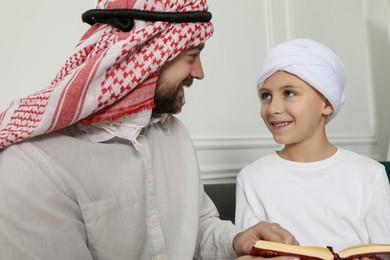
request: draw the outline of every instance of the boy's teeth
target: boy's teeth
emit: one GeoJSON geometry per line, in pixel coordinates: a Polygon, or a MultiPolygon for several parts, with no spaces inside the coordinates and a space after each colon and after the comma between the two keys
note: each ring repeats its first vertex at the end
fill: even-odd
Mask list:
{"type": "Polygon", "coordinates": [[[277,127],[281,127],[286,126],[290,123],[288,122],[283,122],[279,123],[275,123],[273,124],[277,127]]]}

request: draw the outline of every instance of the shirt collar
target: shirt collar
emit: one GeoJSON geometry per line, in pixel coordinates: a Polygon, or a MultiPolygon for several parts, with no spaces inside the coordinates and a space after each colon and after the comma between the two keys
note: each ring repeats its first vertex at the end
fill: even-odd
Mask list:
{"type": "Polygon", "coordinates": [[[84,125],[80,123],[76,125],[87,137],[90,142],[100,143],[103,142],[108,141],[116,137],[118,138],[125,139],[130,141],[136,146],[136,140],[138,136],[141,132],[143,128],[156,123],[161,122],[164,128],[169,131],[169,129],[166,124],[166,122],[170,115],[168,114],[158,115],[160,116],[151,115],[150,111],[144,111],[137,114],[129,116],[123,117],[115,121],[105,122],[101,122],[91,125],[84,125]]]}

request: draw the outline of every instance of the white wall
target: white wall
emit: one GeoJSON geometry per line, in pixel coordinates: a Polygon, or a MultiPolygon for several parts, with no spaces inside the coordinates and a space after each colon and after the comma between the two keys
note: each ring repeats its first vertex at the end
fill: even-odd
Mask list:
{"type": "Polygon", "coordinates": [[[0,95],[0,111],[3,111],[12,100],[30,94],[34,91],[42,89],[49,85],[66,60],[73,52],[73,50],[78,41],[89,26],[81,22],[81,14],[85,11],[95,7],[95,0],[68,0],[64,1],[54,0],[36,0],[32,1],[24,0],[19,1],[2,1],[2,15],[0,15],[1,32],[0,49],[0,87],[2,91],[2,95],[0,95]]]}
{"type": "MultiPolygon", "coordinates": [[[[329,138],[337,145],[380,160],[386,159],[390,133],[389,106],[390,89],[388,85],[390,81],[390,53],[389,48],[390,0],[244,0],[240,1],[208,0],[215,27],[215,35],[207,43],[202,55],[206,78],[187,90],[187,103],[180,117],[186,124],[196,146],[203,175],[206,182],[233,182],[238,171],[245,165],[265,154],[280,148],[274,142],[261,120],[255,84],[262,60],[269,49],[276,44],[292,38],[305,37],[321,41],[333,48],[344,60],[347,72],[346,103],[343,110],[328,126],[329,138]]],[[[1,19],[2,29],[0,45],[0,85],[2,92],[0,96],[0,110],[4,109],[12,99],[24,96],[47,86],[72,52],[73,48],[88,26],[81,23],[81,13],[95,7],[95,0],[33,0],[3,2],[1,19]]]]}

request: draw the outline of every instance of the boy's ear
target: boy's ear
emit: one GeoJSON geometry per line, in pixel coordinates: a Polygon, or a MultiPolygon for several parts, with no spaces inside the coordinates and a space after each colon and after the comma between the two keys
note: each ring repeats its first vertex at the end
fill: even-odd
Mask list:
{"type": "Polygon", "coordinates": [[[332,113],[333,113],[334,110],[333,107],[330,102],[326,99],[325,100],[325,105],[323,109],[323,115],[328,116],[332,113]]]}

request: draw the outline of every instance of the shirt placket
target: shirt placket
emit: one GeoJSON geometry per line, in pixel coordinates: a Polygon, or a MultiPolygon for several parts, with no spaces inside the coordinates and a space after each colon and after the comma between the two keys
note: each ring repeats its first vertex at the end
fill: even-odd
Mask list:
{"type": "Polygon", "coordinates": [[[154,259],[161,260],[168,259],[166,252],[165,241],[162,230],[159,216],[157,208],[157,204],[155,186],[154,184],[155,180],[153,173],[153,169],[152,164],[151,155],[148,143],[146,137],[140,134],[137,138],[138,148],[142,155],[145,170],[146,200],[146,224],[153,251],[154,259]]]}

